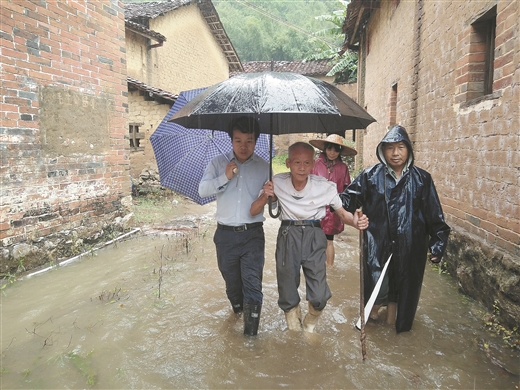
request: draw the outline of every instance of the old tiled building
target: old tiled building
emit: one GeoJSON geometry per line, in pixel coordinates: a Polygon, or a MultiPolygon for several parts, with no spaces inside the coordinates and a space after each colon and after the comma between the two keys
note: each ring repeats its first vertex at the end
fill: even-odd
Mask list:
{"type": "Polygon", "coordinates": [[[66,2],[4,1],[0,2],[0,55],[1,85],[0,100],[1,172],[0,205],[1,273],[5,275],[20,269],[30,269],[80,251],[97,240],[125,227],[115,225],[119,218],[130,215],[124,205],[131,198],[125,135],[127,131],[126,118],[127,98],[124,13],[118,2],[103,0],[92,2],[70,0],[66,2]]]}
{"type": "Polygon", "coordinates": [[[344,28],[346,46],[359,51],[358,100],[378,122],[368,127],[357,147],[363,150],[364,166],[378,162],[374,150],[390,125],[398,123],[407,128],[414,145],[416,164],[432,173],[452,233],[446,259],[448,269],[458,280],[463,291],[485,303],[488,308],[499,307],[502,320],[512,325],[520,322],[520,161],[519,155],[520,107],[520,2],[499,0],[465,1],[388,0],[376,1],[352,0],[348,7],[344,28]]]}
{"type": "Polygon", "coordinates": [[[179,0],[157,2],[131,3],[125,4],[126,37],[126,51],[128,78],[128,129],[126,137],[130,151],[131,176],[135,181],[142,172],[154,171],[157,167],[149,138],[168,112],[179,92],[208,86],[227,79],[231,72],[242,71],[242,66],[234,49],[222,26],[218,15],[211,1],[179,0]]]}

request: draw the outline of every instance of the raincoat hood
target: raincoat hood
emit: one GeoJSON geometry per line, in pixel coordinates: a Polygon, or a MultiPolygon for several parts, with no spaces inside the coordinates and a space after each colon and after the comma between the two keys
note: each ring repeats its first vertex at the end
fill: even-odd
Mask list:
{"type": "Polygon", "coordinates": [[[386,165],[388,165],[384,156],[383,149],[383,144],[386,143],[404,142],[408,149],[409,154],[408,159],[406,165],[408,167],[412,166],[414,161],[413,149],[408,135],[404,127],[396,125],[391,128],[378,145],[376,149],[376,154],[380,162],[386,165]]]}

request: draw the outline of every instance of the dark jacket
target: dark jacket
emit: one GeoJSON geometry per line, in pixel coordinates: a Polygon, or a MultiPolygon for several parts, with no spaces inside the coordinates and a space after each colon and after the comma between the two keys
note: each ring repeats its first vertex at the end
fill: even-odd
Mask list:
{"type": "Polygon", "coordinates": [[[442,208],[431,175],[426,171],[415,166],[412,147],[408,135],[402,126],[394,126],[386,135],[377,148],[377,156],[381,162],[363,171],[340,196],[343,202],[343,207],[353,213],[361,204],[363,213],[369,217],[369,227],[364,233],[364,243],[363,252],[365,265],[364,286],[365,303],[367,302],[381,273],[382,269],[390,254],[394,253],[388,270],[389,278],[389,292],[388,299],[393,302],[397,302],[398,308],[396,327],[398,333],[411,329],[419,299],[428,250],[440,259],[444,253],[450,231],[449,226],[445,223],[442,208]],[[408,169],[397,183],[389,172],[382,151],[382,144],[386,142],[400,142],[405,141],[409,152],[408,169]]]}

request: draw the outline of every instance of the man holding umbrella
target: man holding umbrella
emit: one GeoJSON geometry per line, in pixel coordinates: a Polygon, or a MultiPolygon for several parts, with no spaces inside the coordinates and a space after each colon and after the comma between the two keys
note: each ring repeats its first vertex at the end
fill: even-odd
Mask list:
{"type": "Polygon", "coordinates": [[[260,134],[260,129],[257,121],[249,117],[240,117],[232,121],[229,130],[229,135],[232,141],[233,151],[227,155],[220,155],[213,159],[206,169],[199,185],[199,193],[201,197],[216,195],[217,201],[216,219],[218,224],[214,237],[218,266],[226,285],[226,293],[234,312],[238,314],[243,312],[244,322],[244,335],[255,336],[258,330],[261,308],[263,300],[262,281],[265,258],[265,240],[263,228],[264,217],[262,213],[254,216],[250,215],[250,207],[269,178],[269,163],[254,153],[256,142],[260,134]]]}

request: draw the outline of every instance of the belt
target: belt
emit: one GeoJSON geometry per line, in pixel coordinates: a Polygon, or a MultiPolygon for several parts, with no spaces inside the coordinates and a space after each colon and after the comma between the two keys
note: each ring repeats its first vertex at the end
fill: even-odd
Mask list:
{"type": "Polygon", "coordinates": [[[217,228],[227,230],[231,230],[235,232],[240,232],[259,227],[263,226],[263,222],[256,222],[258,223],[242,224],[244,225],[232,226],[224,225],[219,223],[217,224],[217,228]]]}
{"type": "Polygon", "coordinates": [[[282,220],[281,226],[306,226],[321,227],[321,225],[320,220],[282,220]]]}

